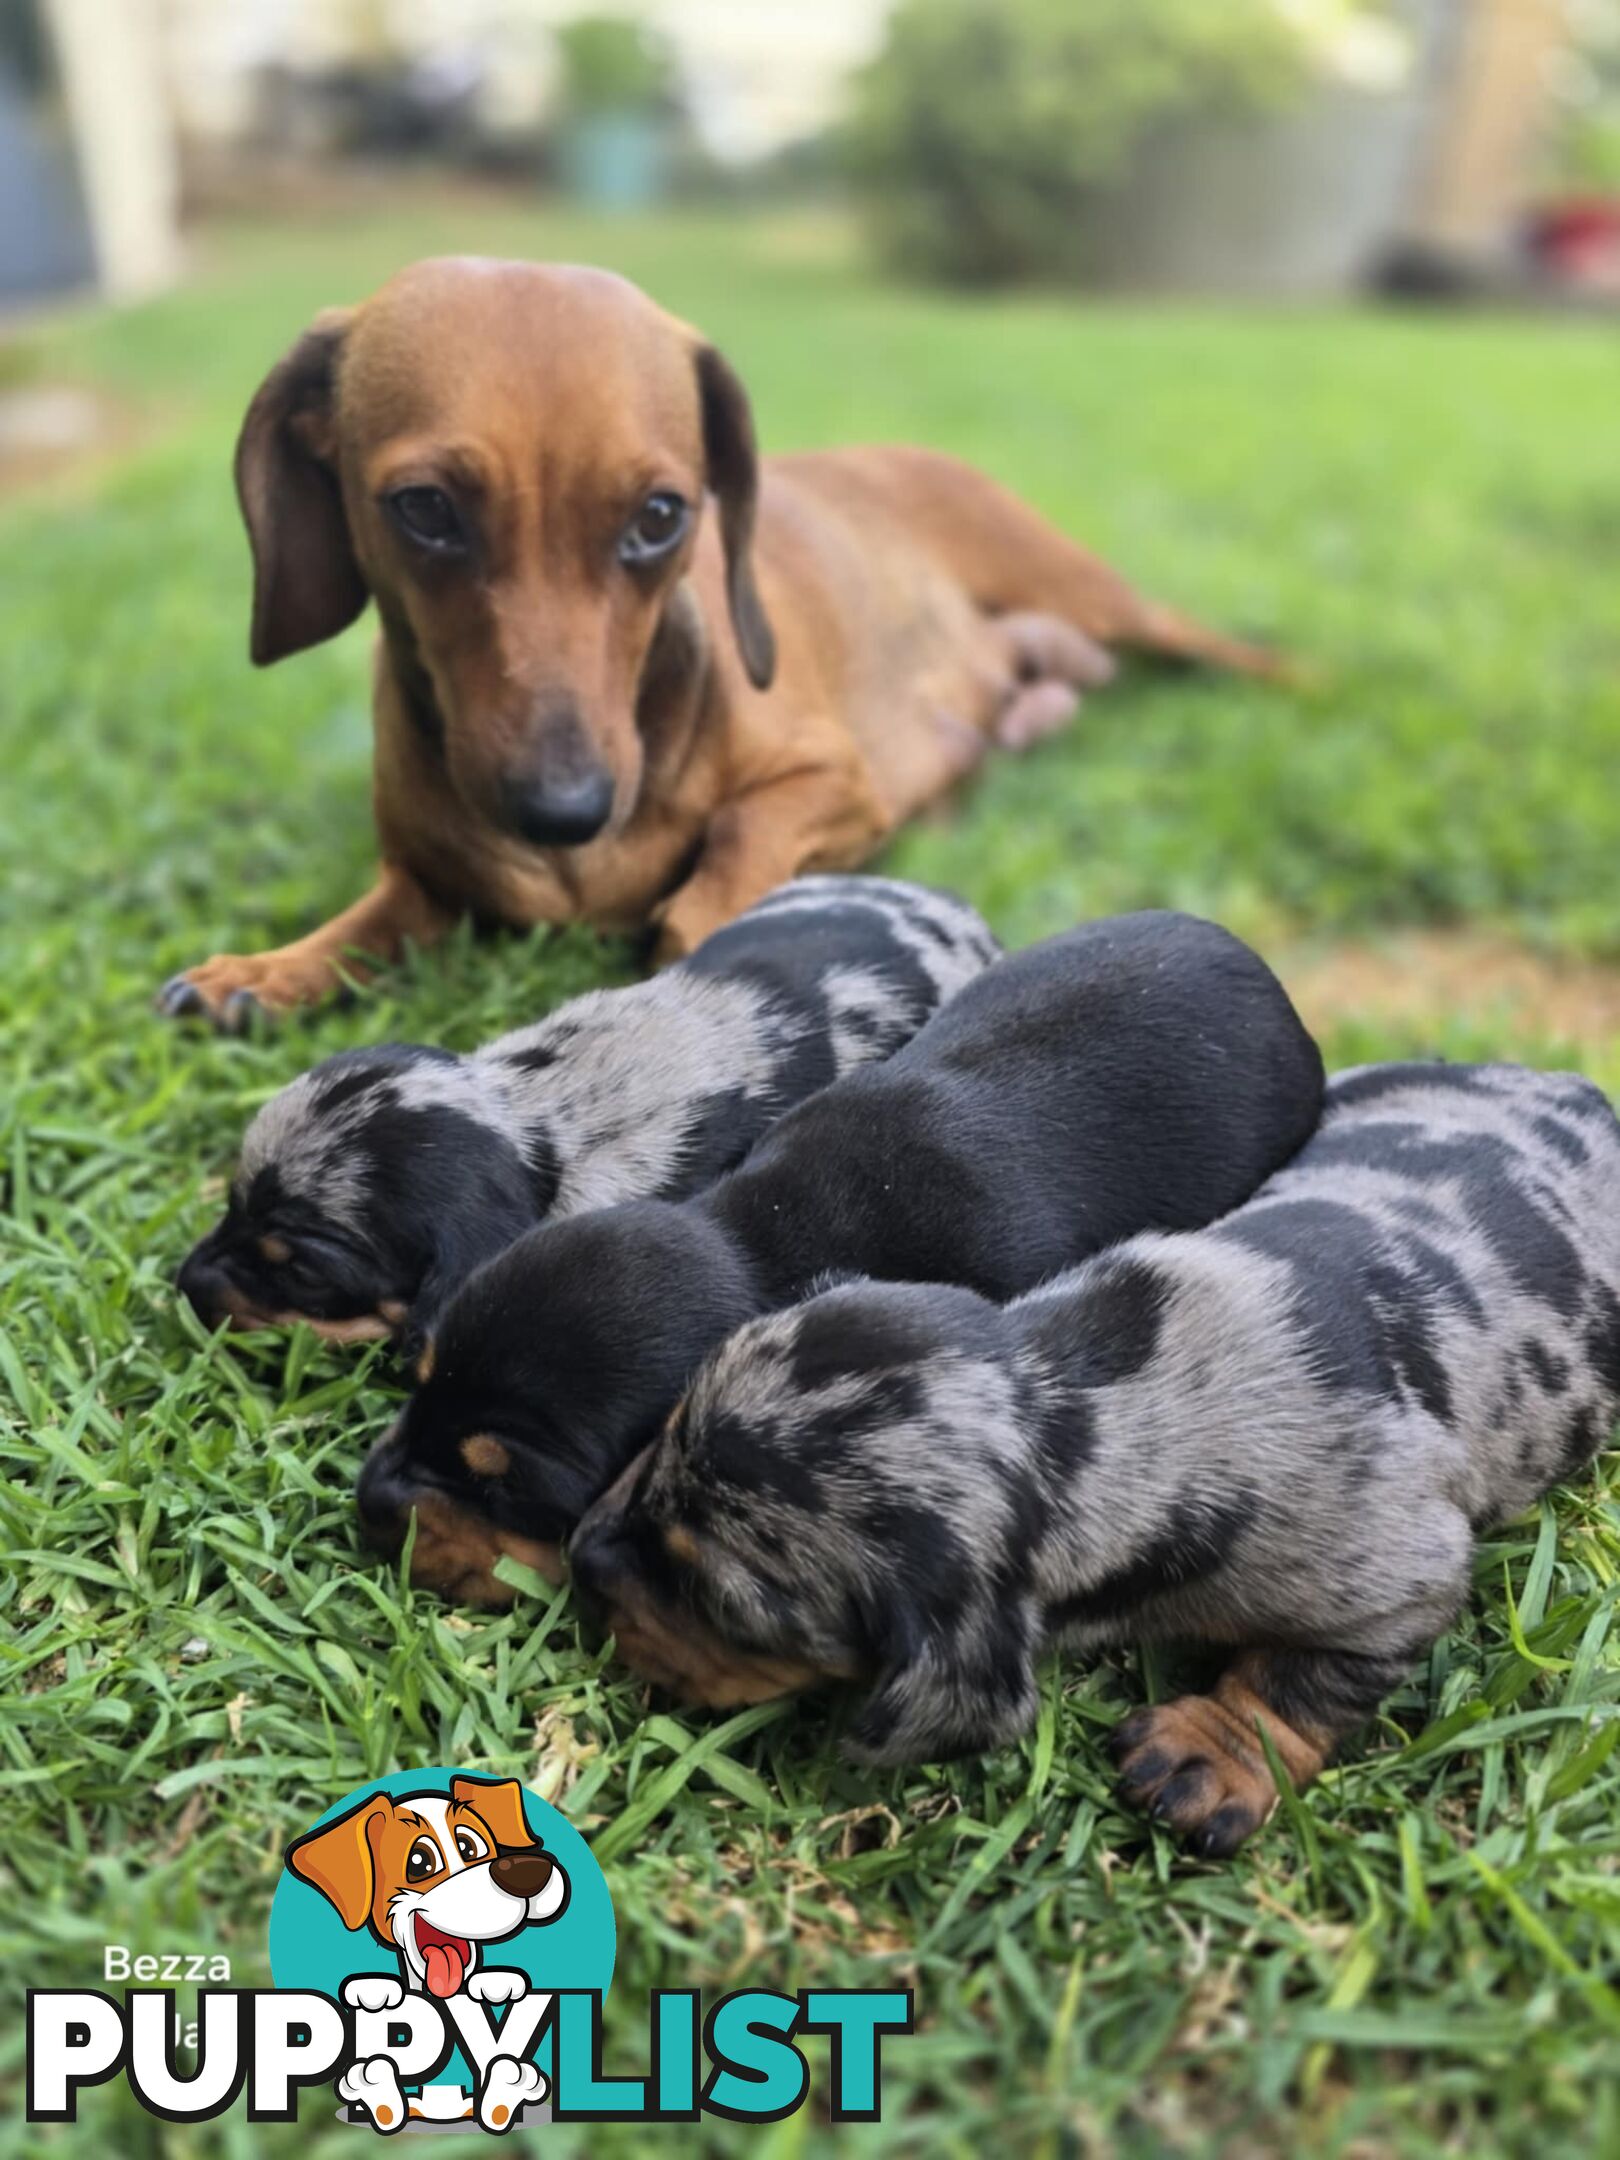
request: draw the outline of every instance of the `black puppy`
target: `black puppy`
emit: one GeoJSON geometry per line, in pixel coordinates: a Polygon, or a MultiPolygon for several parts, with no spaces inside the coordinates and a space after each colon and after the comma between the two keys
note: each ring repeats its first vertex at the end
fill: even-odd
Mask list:
{"type": "Polygon", "coordinates": [[[1232,1658],[1212,1692],[1137,1711],[1115,1730],[1125,1792],[1212,1854],[1232,1852],[1275,1805],[1276,1787],[1256,1731],[1262,1725],[1296,1785],[1303,1785],[1452,1621],[1468,1592],[1475,1534],[1520,1512],[1607,1444],[1620,1403],[1620,1126],[1602,1093],[1579,1078],[1500,1067],[1389,1066],[1338,1076],[1318,1134],[1251,1202],[1206,1231],[1137,1237],[1002,1309],[955,1288],[847,1285],[739,1331],[703,1370],[665,1432],[582,1522],[568,1553],[577,1585],[600,1604],[629,1662],[696,1701],[731,1706],[839,1675],[867,1686],[849,1735],[853,1753],[878,1763],[944,1756],[1001,1745],[1034,1721],[1040,1648],[1172,1637],[1218,1645],[1232,1658]]]}
{"type": "Polygon", "coordinates": [[[1251,950],[1217,926],[1181,914],[1145,913],[1093,923],[1004,960],[974,981],[891,1060],[850,1076],[783,1119],[740,1170],[683,1206],[642,1202],[532,1232],[472,1278],[447,1308],[404,1415],[364,1468],[358,1498],[369,1532],[396,1547],[416,1507],[415,1580],[463,1595],[504,1596],[489,1568],[516,1535],[532,1565],[538,1548],[554,1546],[664,1419],[703,1356],[750,1316],[793,1303],[829,1271],[954,1282],[1005,1299],[1144,1226],[1200,1226],[1240,1202],[1308,1137],[1320,1110],[1322,1061],[1275,977],[1251,950]]]}
{"type": "Polygon", "coordinates": [[[287,1327],[300,1320],[341,1341],[425,1330],[450,1292],[478,1265],[541,1221],[644,1196],[684,1198],[726,1172],[783,1112],[845,1072],[890,1054],[999,952],[978,914],[956,898],[880,877],[814,876],[787,883],[667,971],[638,986],[589,994],[467,1056],[400,1043],[337,1054],[288,1086],[260,1111],[247,1131],[224,1220],[195,1247],[178,1282],[208,1325],[287,1327]]]}

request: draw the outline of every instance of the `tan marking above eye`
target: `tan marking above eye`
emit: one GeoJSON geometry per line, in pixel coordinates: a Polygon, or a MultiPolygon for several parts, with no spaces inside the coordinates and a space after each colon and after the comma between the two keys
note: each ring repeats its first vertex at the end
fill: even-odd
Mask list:
{"type": "Polygon", "coordinates": [[[258,1250],[265,1261],[273,1265],[285,1265],[292,1257],[292,1248],[287,1240],[276,1234],[268,1234],[258,1239],[258,1250]]]}
{"type": "Polygon", "coordinates": [[[671,1556],[689,1565],[697,1566],[701,1557],[701,1546],[699,1541],[687,1527],[678,1523],[669,1526],[664,1532],[663,1541],[666,1549],[671,1556]]]}
{"type": "Polygon", "coordinates": [[[502,1476],[510,1467],[510,1456],[506,1447],[492,1435],[476,1434],[467,1437],[461,1443],[460,1451],[467,1468],[475,1475],[483,1477],[502,1476]]]}
{"type": "Polygon", "coordinates": [[[418,1384],[426,1384],[432,1377],[435,1367],[436,1352],[434,1340],[430,1338],[425,1343],[416,1362],[414,1370],[418,1384]]]}

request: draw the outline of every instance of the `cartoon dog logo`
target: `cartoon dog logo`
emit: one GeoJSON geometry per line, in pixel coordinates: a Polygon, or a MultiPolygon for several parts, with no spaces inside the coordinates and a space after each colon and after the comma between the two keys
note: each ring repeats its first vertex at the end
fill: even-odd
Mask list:
{"type": "MultiPolygon", "coordinates": [[[[484,1947],[509,1939],[528,1926],[556,1921],[567,1907],[571,1887],[563,1869],[528,1828],[519,1783],[456,1776],[446,1792],[373,1793],[332,1821],[294,1841],[284,1854],[288,1869],[326,1897],[350,1931],[366,1930],[399,1958],[400,1976],[364,1975],[350,1980],[344,1994],[365,2009],[386,2010],[403,2002],[406,1989],[443,2000],[464,1992],[480,2003],[512,2003],[527,1993],[527,1977],[518,1970],[484,1966],[484,1947]]],[[[546,2081],[535,2065],[497,2054],[473,2097],[460,2086],[430,2086],[408,2106],[410,2115],[435,2121],[476,2117],[487,2129],[509,2128],[525,2102],[542,2097],[546,2081]]],[[[342,2097],[363,2107],[379,2130],[403,2127],[407,2110],[390,2060],[357,2063],[339,2083],[342,2097]]]]}

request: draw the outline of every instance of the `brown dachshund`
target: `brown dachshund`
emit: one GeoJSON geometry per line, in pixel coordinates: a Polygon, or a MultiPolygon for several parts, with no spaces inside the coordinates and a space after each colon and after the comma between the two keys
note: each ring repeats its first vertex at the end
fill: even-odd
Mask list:
{"type": "Polygon", "coordinates": [[[682,954],[797,870],[857,865],[900,823],[971,771],[994,741],[1018,748],[1070,716],[1080,689],[1107,679],[1111,644],[1265,673],[1268,657],[1156,605],[985,477],[941,455],[896,447],[759,459],[744,387],[717,351],[623,280],[592,269],[451,258],[412,266],[358,308],[321,315],[270,374],[250,406],[237,449],[237,484],[255,563],[251,656],[266,665],[339,633],[375,598],[382,630],[375,667],[375,808],[384,866],[372,892],[304,940],[264,955],[218,955],[167,985],[161,1007],[237,1025],[253,1012],[319,1000],[361,954],[381,961],[440,937],[463,912],[520,926],[580,919],[611,929],[658,925],[660,957],[682,954]]]}

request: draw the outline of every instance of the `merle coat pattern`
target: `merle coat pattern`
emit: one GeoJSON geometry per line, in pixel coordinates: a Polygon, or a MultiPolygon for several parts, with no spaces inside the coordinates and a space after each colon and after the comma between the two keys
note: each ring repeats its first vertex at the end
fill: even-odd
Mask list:
{"type": "Polygon", "coordinates": [[[1232,1851],[1275,1803],[1256,1721],[1301,1784],[1449,1626],[1467,1596],[1475,1538],[1576,1473],[1608,1442],[1620,1405],[1620,1127],[1604,1095],[1579,1077],[1498,1066],[1389,1065],[1338,1075],[1317,1136],[1244,1207],[1200,1233],[1136,1237],[1000,1310],[957,1289],[852,1284],[742,1330],[703,1371],[664,1435],[579,1528],[570,1561],[640,1668],[699,1699],[735,1703],[835,1673],[868,1683],[850,1738],[865,1759],[894,1761],[988,1748],[1025,1730],[1036,1713],[1034,1659],[1051,1640],[1082,1651],[1126,1639],[1193,1639],[1233,1654],[1213,1692],[1135,1713],[1116,1732],[1125,1789],[1211,1854],[1232,1851]]]}
{"type": "Polygon", "coordinates": [[[784,1111],[846,1072],[890,1054],[1000,950],[979,916],[956,898],[880,877],[813,876],[783,886],[666,972],[633,987],[593,992],[465,1057],[425,1046],[391,1044],[337,1054],[291,1084],[261,1110],[246,1133],[225,1219],[188,1258],[180,1283],[209,1324],[288,1325],[301,1318],[345,1338],[426,1329],[450,1291],[483,1261],[539,1222],[646,1196],[678,1200],[730,1170],[784,1111]]]}
{"type": "Polygon", "coordinates": [[[751,1315],[793,1303],[830,1271],[959,1282],[989,1298],[1013,1297],[1084,1256],[1145,1227],[1202,1225],[1242,1200],[1310,1134],[1321,1107],[1322,1061],[1274,975],[1248,947],[1215,925],[1179,914],[1145,913],[1092,923],[1003,960],[974,981],[892,1059],[853,1074],[784,1118],[739,1171],[681,1207],[647,1202],[543,1227],[476,1274],[445,1311],[424,1383],[362,1474],[360,1506],[379,1543],[397,1545],[412,1506],[439,1534],[416,1542],[417,1579],[464,1594],[487,1592],[491,1522],[541,1544],[559,1540],[658,1427],[703,1357],[751,1315]]]}

